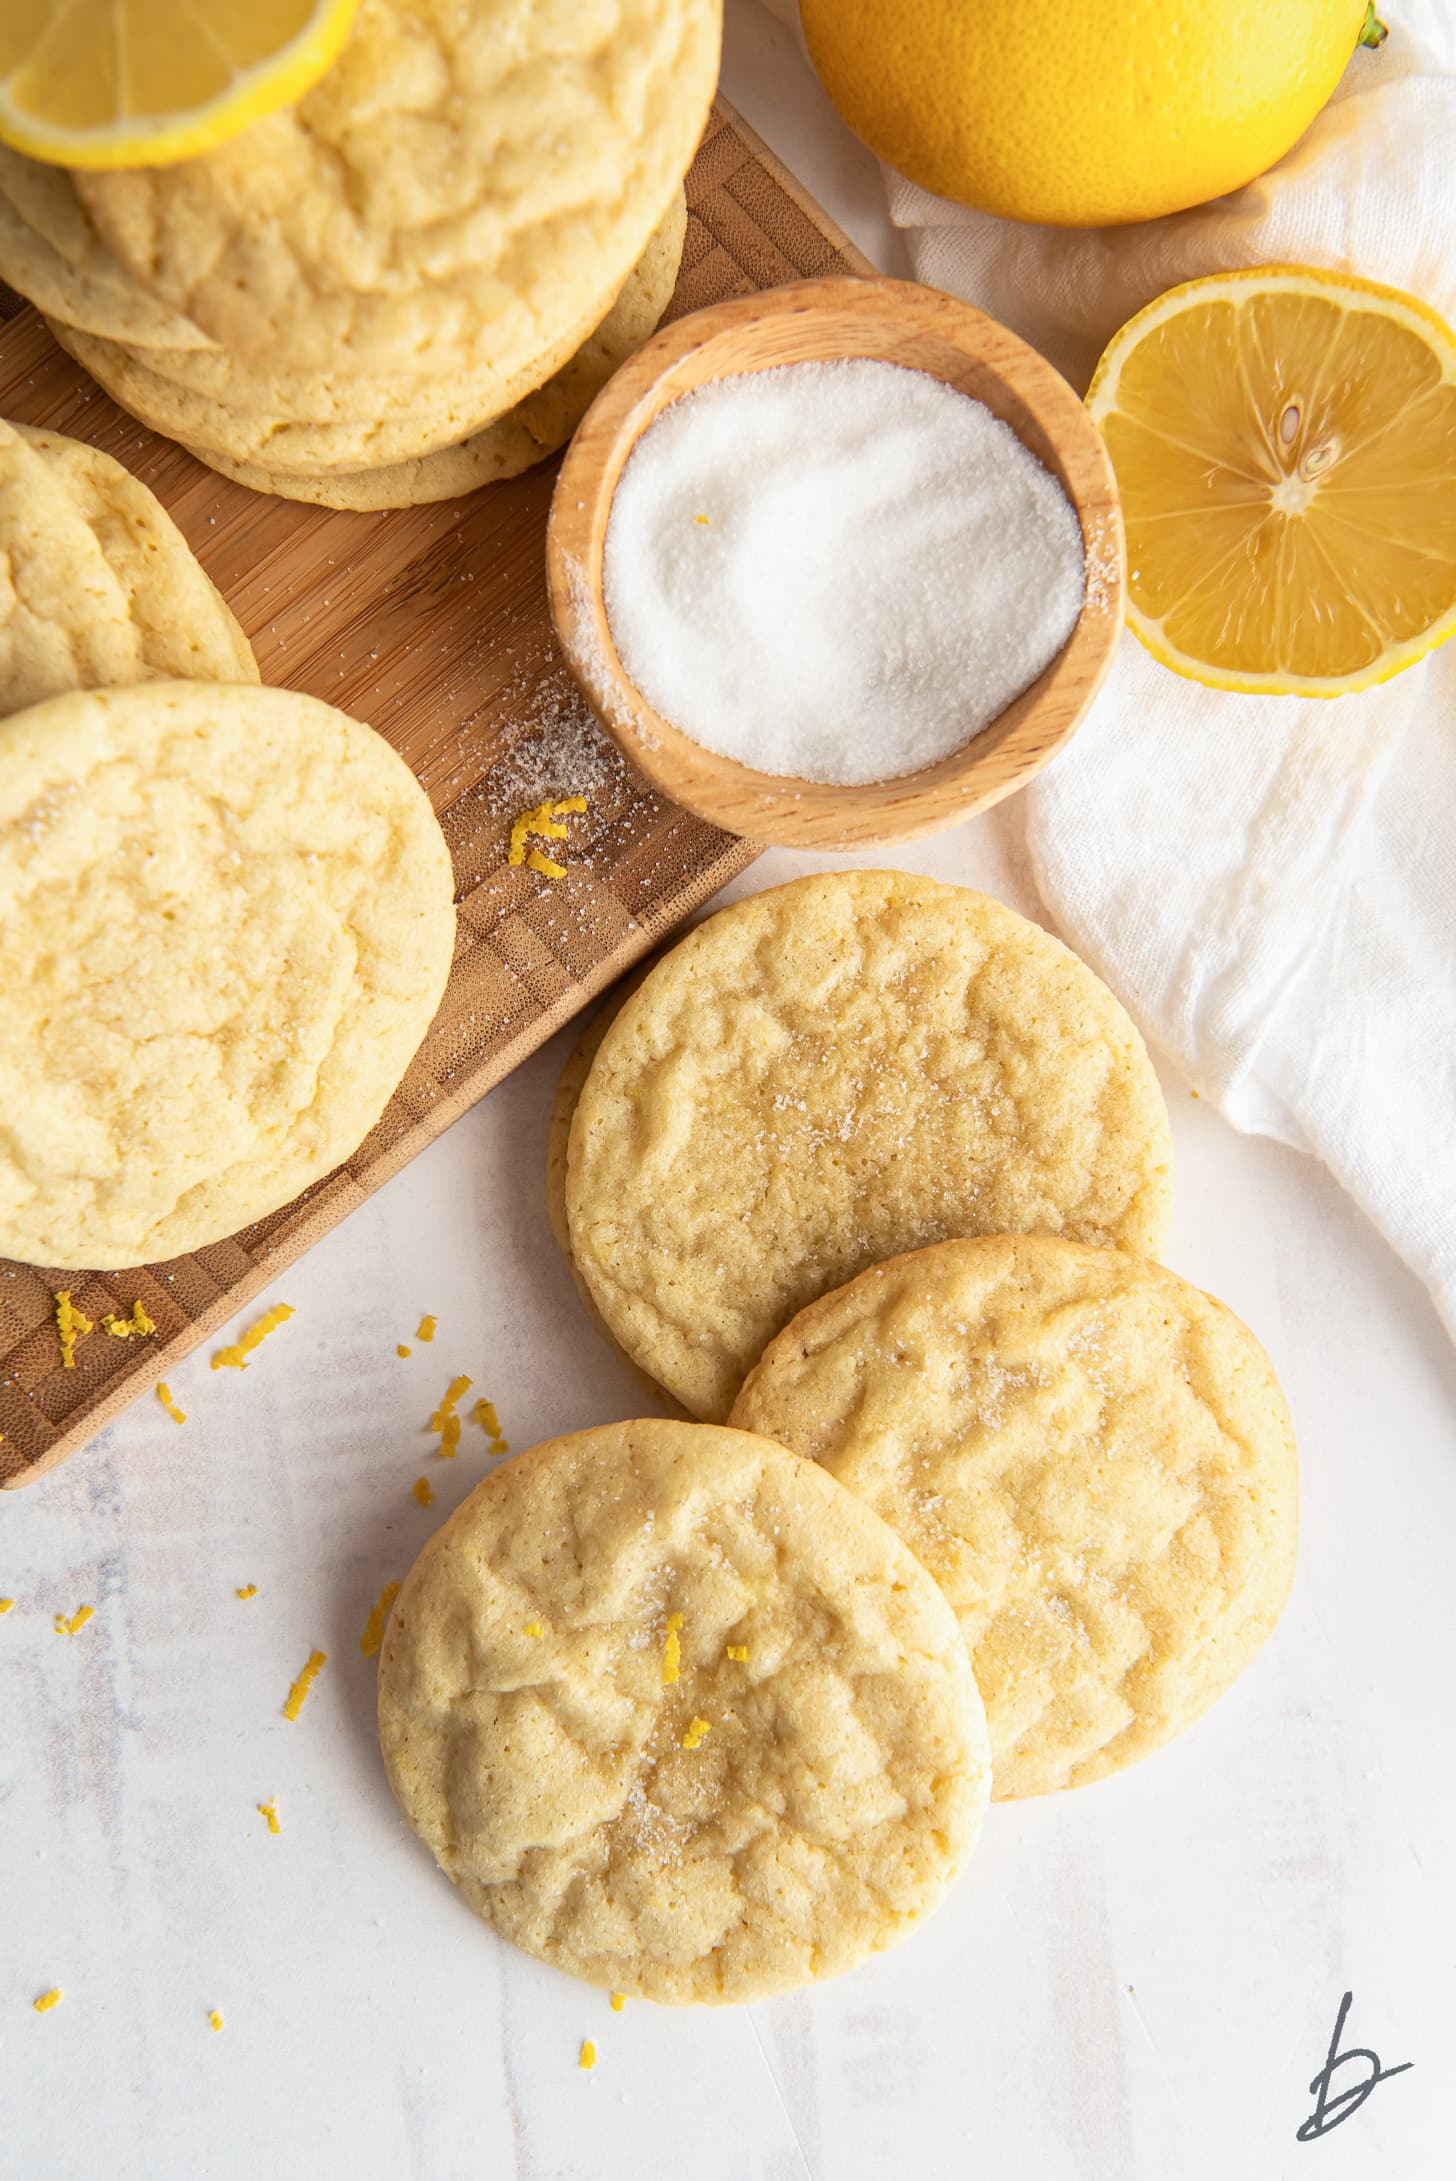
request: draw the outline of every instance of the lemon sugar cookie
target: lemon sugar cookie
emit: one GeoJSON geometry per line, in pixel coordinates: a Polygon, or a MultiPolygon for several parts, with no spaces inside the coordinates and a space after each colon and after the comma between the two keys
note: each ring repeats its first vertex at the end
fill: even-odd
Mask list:
{"type": "Polygon", "coordinates": [[[876,1267],[801,1312],[770,1345],[741,1391],[730,1420],[816,1461],[886,1519],[937,1580],[957,1612],[987,1710],[997,1799],[1097,1781],[1143,1757],[1186,1727],[1230,1685],[1276,1625],[1293,1577],[1297,1530],[1297,1465],[1291,1420],[1267,1355],[1232,1312],[1162,1267],[1119,1252],[1023,1236],[947,1242],[876,1267]]]}
{"type": "Polygon", "coordinates": [[[689,166],[716,86],[721,20],[720,0],[615,0],[613,7],[527,7],[501,0],[364,0],[337,63],[296,105],[263,119],[220,148],[172,166],[77,174],[74,186],[104,243],[135,281],[236,356],[282,371],[404,372],[438,380],[466,374],[482,393],[482,419],[517,399],[516,375],[577,327],[562,356],[605,314],[689,166]]]}
{"type": "Polygon", "coordinates": [[[208,338],[133,282],[98,237],[78,199],[69,173],[0,144],[0,276],[48,315],[85,330],[139,346],[185,349],[209,347],[208,338]]]}
{"type": "Polygon", "coordinates": [[[482,486],[521,474],[565,444],[607,378],[652,334],[671,298],[679,267],[686,224],[686,203],[681,190],[605,319],[559,370],[501,415],[457,443],[423,454],[355,471],[333,470],[307,475],[274,471],[263,463],[238,461],[217,451],[189,442],[189,451],[205,464],[253,489],[328,507],[369,511],[459,497],[482,486]]]}
{"type": "Polygon", "coordinates": [[[882,1258],[955,1235],[1028,1230],[1151,1252],[1160,1246],[1169,1210],[1171,1151],[1166,1110],[1145,1047],[1124,1011],[1091,971],[1050,935],[983,894],[906,874],[855,870],[802,878],[715,913],[659,963],[607,1030],[580,1093],[568,1140],[565,1192],[571,1256],[609,1330],[630,1358],[697,1416],[720,1421],[768,1340],[805,1304],[882,1258]]]}
{"type": "Polygon", "coordinates": [[[667,2002],[749,2000],[839,1973],[898,1938],[937,1903],[974,1844],[989,1786],[983,1713],[954,1617],[933,1583],[883,1522],[816,1467],[742,1433],[660,1420],[610,1425],[546,1443],[494,1470],[426,1546],[396,1600],[380,1655],[379,1722],[386,1769],[405,1816],[475,1912],[523,1949],[607,1989],[667,2002]]]}
{"type": "Polygon", "coordinates": [[[454,922],[450,857],[424,791],[382,736],[315,699],[291,692],[193,680],[61,696],[0,721],[0,988],[6,995],[5,1037],[0,1040],[0,1254],[55,1267],[126,1267],[200,1248],[273,1211],[349,1157],[378,1119],[434,1016],[451,962],[454,922]]]}
{"type": "Polygon", "coordinates": [[[100,451],[63,435],[0,422],[0,715],[78,688],[178,678],[258,682],[258,665],[242,630],[160,503],[128,470],[100,451]]]}

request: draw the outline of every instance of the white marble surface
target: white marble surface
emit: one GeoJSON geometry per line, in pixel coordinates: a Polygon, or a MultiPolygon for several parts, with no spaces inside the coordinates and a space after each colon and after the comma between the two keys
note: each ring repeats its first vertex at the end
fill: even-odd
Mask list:
{"type": "MultiPolygon", "coordinates": [[[[1229,1300],[1271,1348],[1295,1410],[1304,1460],[1303,1561],[1291,1608],[1267,1651],[1229,1697],[1184,1740],[1120,1780],[1061,1799],[994,1808],[968,1876],[928,1928],[882,1960],[820,1992],[737,2012],[626,2011],[505,1949],[470,1917],[395,1816],[371,1736],[372,1668],[357,1643],[371,1602],[484,1470],[473,1425],[453,1466],[432,1458],[424,1420],[456,1370],[495,1399],[513,1445],[636,1409],[634,1384],[586,1326],[544,1224],[539,1168],[559,1042],[524,1068],[276,1287],[296,1311],[239,1378],[196,1356],[172,1381],[189,1422],[179,1431],[147,1400],[49,1481],[0,1502],[0,1676],[0,2174],[4,2181],[375,2181],[878,2181],[886,2172],[1020,2181],[1423,2181],[1448,2169],[1439,2090],[1456,2036],[1450,1821],[1456,1798],[1450,1660],[1456,1645],[1456,1361],[1423,1294],[1320,1171],[1279,1148],[1238,1137],[1168,1078],[1180,1167],[1171,1263],[1229,1300]],[[1356,1995],[1346,2041],[1414,2065],[1320,2143],[1294,2141],[1345,1989],[1356,1995]],[[298,1723],[279,1716],[288,1684],[314,1644],[330,1659],[298,1723]],[[441,1320],[435,1345],[395,1357],[426,1309],[441,1320]],[[51,1621],[85,1601],[97,1615],[69,1639],[51,1621]],[[408,1495],[427,1469],[439,1496],[427,1514],[408,1495]],[[283,1831],[271,1838],[254,1805],[274,1795],[283,1831]],[[42,2018],[30,2001],[53,1985],[66,1999],[42,2018]],[[575,2065],[585,2035],[601,2052],[594,2074],[575,2065]]],[[[725,88],[881,263],[896,264],[873,169],[835,127],[785,34],[743,0],[731,13],[725,88]]],[[[985,886],[1029,910],[1012,809],[894,861],[985,886]]],[[[744,892],[808,864],[774,853],[738,882],[744,892]]]]}

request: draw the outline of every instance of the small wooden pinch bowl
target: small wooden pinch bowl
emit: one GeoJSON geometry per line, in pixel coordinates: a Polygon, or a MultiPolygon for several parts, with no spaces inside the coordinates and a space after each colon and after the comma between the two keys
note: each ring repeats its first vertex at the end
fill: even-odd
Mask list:
{"type": "Polygon", "coordinates": [[[882,278],[808,279],[703,309],[659,331],[608,383],[585,416],[563,460],[546,535],[551,612],[564,653],[584,693],[628,758],[662,791],[689,810],[728,831],[766,842],[811,848],[864,847],[908,840],[957,823],[1022,787],[1072,735],[1106,677],[1122,627],[1125,575],[1123,524],[1113,471],[1102,440],[1076,393],[1046,361],[1007,329],[959,299],[917,284],[882,278]],[[834,785],[766,773],[701,746],[657,712],[628,677],[613,641],[602,594],[604,546],[614,491],[637,440],[667,404],[710,381],[794,362],[871,357],[926,372],[979,400],[1009,427],[1060,482],[1080,520],[1087,568],[1087,598],[1066,645],[1038,678],[969,744],[919,771],[880,783],[834,785]]]}

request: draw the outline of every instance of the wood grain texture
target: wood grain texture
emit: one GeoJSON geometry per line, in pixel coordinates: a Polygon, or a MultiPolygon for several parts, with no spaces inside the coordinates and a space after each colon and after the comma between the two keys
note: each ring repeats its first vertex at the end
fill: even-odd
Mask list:
{"type": "MultiPolygon", "coordinates": [[[[587,1002],[754,858],[754,849],[677,808],[620,759],[590,717],[554,645],[543,573],[552,464],[456,502],[371,514],[338,513],[259,495],[222,479],[121,412],[56,348],[33,310],[12,296],[0,304],[0,415],[73,433],[119,458],[160,496],[253,641],[265,681],[319,695],[376,726],[404,756],[429,791],[454,855],[459,938],[447,996],[418,1056],[378,1126],[347,1164],[269,1219],[192,1256],[126,1273],[65,1273],[0,1261],[0,1487],[27,1483],[76,1449],[423,1148],[587,1002]],[[556,882],[504,861],[511,820],[545,795],[588,791],[590,807],[558,854],[569,870],[556,882]],[[63,1285],[94,1322],[141,1299],[159,1329],[150,1339],[83,1338],[73,1371],[61,1369],[52,1293],[63,1285]]],[[[718,103],[687,182],[690,227],[671,317],[773,280],[870,269],[726,104],[718,103]]]]}
{"type": "Polygon", "coordinates": [[[1026,783],[1072,735],[1106,677],[1121,632],[1126,550],[1116,483],[1104,445],[1083,404],[1060,374],[1008,329],[956,298],[906,281],[836,279],[807,280],[725,300],[664,328],[616,373],[586,416],[563,462],[548,529],[548,575],[556,630],[573,671],[628,758],[665,793],[706,820],[764,842],[814,848],[882,846],[933,833],[990,806],[1026,783]],[[918,772],[885,782],[848,786],[784,779],[704,748],[659,714],[628,677],[613,642],[603,601],[602,564],[611,497],[637,439],[667,404],[711,380],[797,362],[870,357],[929,373],[986,404],[1058,478],[1079,516],[1088,570],[1087,599],[1068,642],[1035,682],[968,745],[918,772]]]}

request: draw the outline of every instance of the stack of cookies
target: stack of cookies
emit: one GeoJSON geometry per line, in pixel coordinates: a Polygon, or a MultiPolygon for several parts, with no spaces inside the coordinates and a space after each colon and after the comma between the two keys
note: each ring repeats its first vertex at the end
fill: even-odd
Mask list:
{"type": "Polygon", "coordinates": [[[674,286],[686,223],[681,184],[707,115],[717,71],[721,0],[624,0],[612,9],[520,7],[511,0],[364,0],[339,61],[299,104],[256,123],[218,150],[171,166],[73,174],[0,150],[0,274],[44,311],[58,339],[123,407],[218,470],[261,490],[341,508],[378,508],[448,498],[523,469],[565,441],[602,382],[655,327],[674,286]]]}
{"type": "Polygon", "coordinates": [[[1298,1480],[1291,1422],[1267,1356],[1232,1313],[1157,1263],[1172,1200],[1168,1116],[1143,1042],[1110,992],[1056,940],[984,895],[904,874],[861,871],[807,877],[723,909],[662,957],[568,1063],[550,1137],[551,1217],[594,1316],[685,1420],[613,1426],[540,1447],[489,1476],[431,1543],[403,1588],[386,1638],[379,1710],[387,1767],[407,1816],[476,1910],[514,1941],[588,1979],[659,1999],[747,1999],[834,1972],[902,1934],[938,1900],[972,1844],[985,1802],[1089,1784],[1155,1751],[1226,1691],[1276,1623],[1293,1577],[1298,1480]]]}

